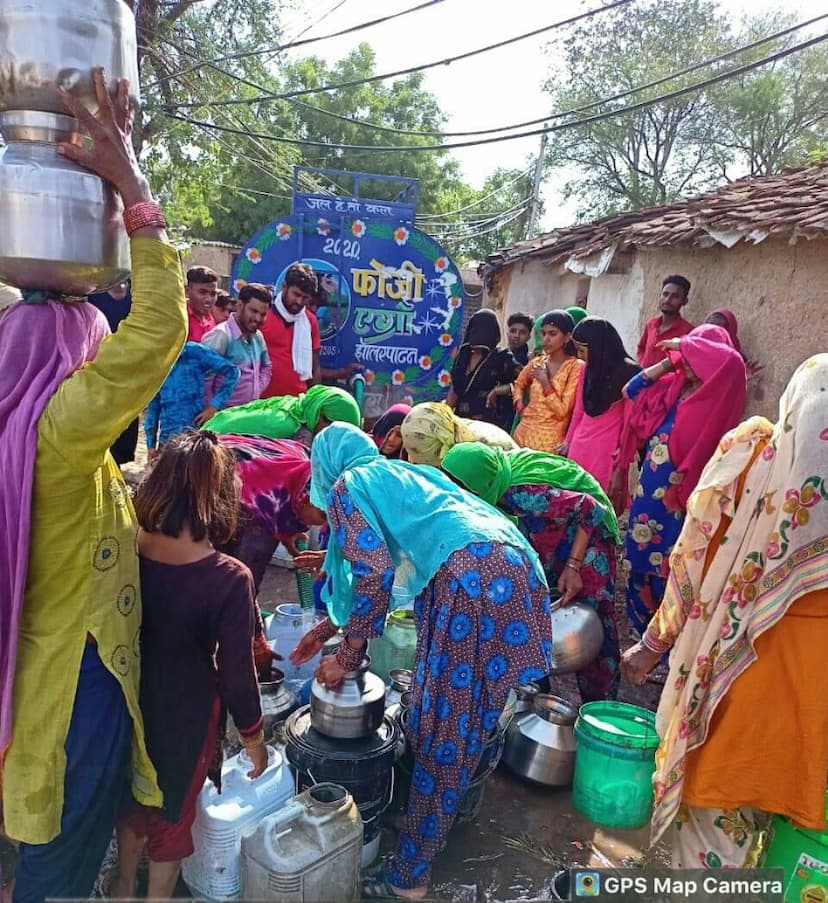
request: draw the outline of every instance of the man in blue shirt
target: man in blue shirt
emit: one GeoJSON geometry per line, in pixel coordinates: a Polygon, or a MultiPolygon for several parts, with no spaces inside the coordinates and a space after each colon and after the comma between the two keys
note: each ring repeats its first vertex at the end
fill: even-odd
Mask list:
{"type": "Polygon", "coordinates": [[[163,444],[171,438],[194,426],[199,427],[208,420],[220,409],[226,406],[236,387],[240,374],[239,369],[231,362],[201,343],[186,342],[179,358],[159,391],[150,403],[145,413],[144,426],[149,461],[154,460],[163,444]],[[206,387],[217,376],[221,376],[221,384],[208,405],[206,401],[206,387]]]}

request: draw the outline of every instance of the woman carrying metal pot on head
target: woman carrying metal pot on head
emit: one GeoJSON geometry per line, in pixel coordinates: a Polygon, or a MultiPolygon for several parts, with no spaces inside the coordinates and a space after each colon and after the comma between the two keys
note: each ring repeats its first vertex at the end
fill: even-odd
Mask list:
{"type": "Polygon", "coordinates": [[[312,449],[311,502],[326,511],[332,534],[324,566],[332,585],[327,601],[330,617],[304,637],[290,658],[296,663],[308,660],[341,625],[346,637],[335,656],[323,658],[316,679],[328,686],[335,686],[362,661],[367,640],[383,633],[396,571],[406,570],[419,631],[407,738],[415,758],[410,797],[398,848],[384,874],[364,886],[363,895],[422,898],[427,890],[433,860],[443,847],[456,815],[459,797],[476,770],[487,735],[495,730],[511,687],[546,674],[550,668],[551,626],[547,586],[537,556],[513,524],[437,471],[383,458],[370,438],[352,426],[336,423],[319,434],[312,449]]]}
{"type": "Polygon", "coordinates": [[[595,660],[577,673],[579,691],[584,702],[617,697],[619,681],[619,646],[614,604],[616,565],[616,548],[620,541],[618,525],[612,506],[595,478],[571,460],[527,449],[511,452],[476,444],[457,445],[443,458],[442,469],[460,484],[503,512],[516,518],[541,560],[550,586],[559,588],[564,605],[577,599],[589,605],[600,617],[604,632],[603,643],[595,660]]]}

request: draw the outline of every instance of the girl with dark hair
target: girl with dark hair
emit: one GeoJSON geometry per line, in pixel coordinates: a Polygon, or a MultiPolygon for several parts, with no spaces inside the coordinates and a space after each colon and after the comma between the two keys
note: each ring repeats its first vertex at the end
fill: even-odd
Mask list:
{"type": "MultiPolygon", "coordinates": [[[[610,322],[598,317],[588,317],[577,324],[572,335],[578,356],[586,365],[581,369],[573,414],[566,441],[560,451],[575,461],[595,477],[604,489],[608,487],[619,445],[625,412],[631,404],[622,397],[623,386],[641,370],[627,352],[619,335],[610,322]]],[[[622,512],[626,499],[612,500],[617,513],[622,512]]]]}
{"type": "Polygon", "coordinates": [[[240,499],[234,457],[210,431],[184,433],[166,443],[154,467],[140,489],[136,502],[143,610],[140,638],[142,666],[140,696],[148,749],[164,797],[161,810],[132,805],[119,824],[120,873],[115,897],[134,898],[137,863],[146,845],[150,860],[148,898],[170,898],[178,876],[180,860],[193,852],[191,829],[195,816],[197,798],[207,775],[220,767],[219,751],[226,710],[230,711],[252,764],[250,778],[259,776],[268,764],[253,655],[254,609],[252,576],[244,564],[214,549],[234,536],[240,499]]]}
{"type": "Polygon", "coordinates": [[[463,341],[453,365],[451,374],[452,384],[446,401],[459,416],[475,420],[483,420],[497,425],[506,430],[510,429],[512,418],[512,408],[508,400],[511,393],[511,386],[520,367],[510,350],[498,347],[501,337],[501,330],[496,314],[491,310],[485,309],[477,312],[470,318],[463,341]]]}
{"type": "Polygon", "coordinates": [[[565,439],[574,406],[579,374],[582,364],[575,358],[571,338],[575,323],[572,316],[564,310],[552,310],[541,318],[541,337],[543,353],[524,367],[515,382],[513,396],[515,408],[521,419],[514,432],[514,437],[518,445],[552,453],[557,451],[565,439]],[[524,404],[524,394],[528,391],[529,401],[524,404]]]}

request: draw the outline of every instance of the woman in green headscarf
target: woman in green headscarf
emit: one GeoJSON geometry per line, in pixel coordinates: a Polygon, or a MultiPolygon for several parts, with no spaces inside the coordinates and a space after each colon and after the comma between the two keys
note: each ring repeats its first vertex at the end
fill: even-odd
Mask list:
{"type": "Polygon", "coordinates": [[[204,428],[220,434],[263,436],[274,439],[294,439],[304,429],[314,435],[333,422],[345,422],[359,427],[361,423],[361,414],[357,403],[349,393],[339,388],[320,385],[315,385],[299,396],[284,396],[262,399],[220,411],[205,424],[204,428]]]}
{"type": "Polygon", "coordinates": [[[604,628],[604,641],[596,659],[575,675],[583,702],[617,698],[620,656],[614,597],[617,546],[620,542],[618,524],[612,507],[603,490],[594,478],[571,460],[528,449],[510,452],[477,444],[461,444],[453,447],[443,458],[442,467],[455,481],[505,513],[515,518],[538,554],[551,587],[557,586],[565,605],[576,599],[592,607],[599,616],[604,628]]]}

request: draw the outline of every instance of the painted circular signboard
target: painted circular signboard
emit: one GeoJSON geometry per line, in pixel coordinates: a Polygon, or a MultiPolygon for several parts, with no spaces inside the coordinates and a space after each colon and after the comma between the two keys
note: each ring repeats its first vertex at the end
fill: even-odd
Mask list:
{"type": "Polygon", "coordinates": [[[460,337],[463,312],[463,285],[459,270],[436,241],[411,225],[378,220],[301,215],[288,217],[264,227],[251,238],[234,264],[231,287],[235,295],[246,282],[264,283],[279,291],[289,265],[302,260],[316,272],[320,285],[317,312],[322,340],[321,361],[324,368],[339,369],[354,361],[363,368],[369,393],[376,395],[380,389],[388,400],[398,400],[409,395],[415,402],[443,398],[450,384],[451,365],[460,337]]]}

